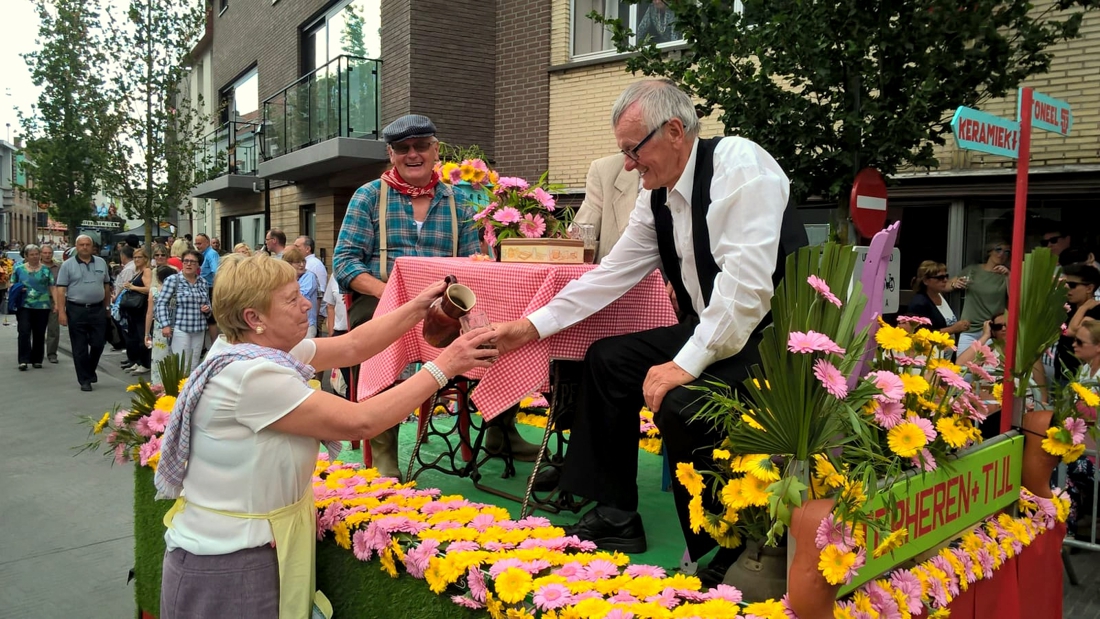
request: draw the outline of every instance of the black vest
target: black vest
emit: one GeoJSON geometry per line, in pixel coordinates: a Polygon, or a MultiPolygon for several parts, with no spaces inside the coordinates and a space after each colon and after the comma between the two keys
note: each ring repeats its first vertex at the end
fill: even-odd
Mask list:
{"type": "MultiPolygon", "coordinates": [[[[714,171],[713,160],[714,151],[722,137],[699,140],[693,182],[691,212],[693,235],[693,245],[697,271],[704,301],[709,304],[716,276],[721,272],[710,249],[710,237],[706,217],[711,202],[710,189],[714,171]]],[[[675,249],[672,216],[667,204],[667,189],[659,188],[651,192],[651,207],[655,220],[655,228],[663,272],[674,289],[681,314],[684,318],[697,317],[689,294],[684,285],[678,256],[675,249]]],[[[777,286],[784,274],[786,256],[809,243],[793,202],[789,201],[783,215],[775,269],[773,273],[773,284],[777,286]]],[[[770,323],[770,316],[759,325],[770,323]]],[[[753,205],[744,205],[745,209],[753,205]]]]}

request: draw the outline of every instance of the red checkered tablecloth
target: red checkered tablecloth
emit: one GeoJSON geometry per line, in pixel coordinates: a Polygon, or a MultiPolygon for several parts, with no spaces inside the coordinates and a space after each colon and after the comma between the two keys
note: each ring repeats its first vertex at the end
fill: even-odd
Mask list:
{"type": "MultiPolygon", "coordinates": [[[[581,360],[590,345],[597,339],[675,324],[676,319],[660,276],[653,272],[620,299],[587,319],[559,333],[502,356],[491,368],[471,370],[466,376],[480,381],[471,397],[487,420],[510,407],[532,391],[548,389],[549,363],[551,359],[581,360]]],[[[477,297],[477,307],[486,312],[493,323],[500,323],[521,318],[544,306],[570,281],[593,269],[593,265],[518,264],[475,261],[468,258],[433,258],[401,257],[397,260],[375,315],[382,315],[404,304],[430,284],[449,274],[473,290],[477,297]]],[[[422,326],[418,325],[385,350],[362,364],[359,387],[360,397],[370,397],[391,386],[409,363],[432,361],[442,351],[427,344],[422,337],[422,326]]]]}

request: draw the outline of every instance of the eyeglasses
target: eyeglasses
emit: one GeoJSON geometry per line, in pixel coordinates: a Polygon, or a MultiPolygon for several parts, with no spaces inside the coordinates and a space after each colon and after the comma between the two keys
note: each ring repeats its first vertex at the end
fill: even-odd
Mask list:
{"type": "Polygon", "coordinates": [[[155,254],[154,253],[154,258],[167,258],[167,254],[159,253],[155,254]]]}
{"type": "Polygon", "coordinates": [[[947,280],[949,278],[948,274],[944,273],[946,274],[942,274],[931,276],[929,276],[928,279],[938,280],[943,281],[947,280]]]}
{"type": "Polygon", "coordinates": [[[648,143],[671,119],[663,122],[657,127],[650,132],[634,147],[630,149],[621,151],[624,155],[635,162],[639,162],[639,157],[638,153],[642,147],[648,143]]]}
{"type": "Polygon", "coordinates": [[[1058,235],[1052,237],[1044,238],[1042,241],[1044,245],[1048,246],[1053,245],[1059,242],[1065,235],[1058,235]]]}
{"type": "Polygon", "coordinates": [[[1075,337],[1073,341],[1073,345],[1081,347],[1091,345],[1090,343],[1086,342],[1080,338],[1079,337],[1075,337]]]}
{"type": "Polygon", "coordinates": [[[1006,247],[1000,246],[994,246],[993,251],[1001,253],[1010,253],[1011,249],[1006,247]]]}
{"type": "Polygon", "coordinates": [[[181,261],[182,264],[190,264],[195,265],[199,264],[197,260],[191,259],[186,259],[181,261]]]}
{"type": "Polygon", "coordinates": [[[398,142],[390,145],[391,150],[396,154],[401,155],[405,155],[409,153],[410,149],[415,149],[417,153],[423,154],[429,151],[437,142],[434,140],[425,140],[412,143],[406,142],[398,142]]]}
{"type": "Polygon", "coordinates": [[[1078,286],[1082,286],[1087,285],[1083,282],[1067,281],[1064,282],[1068,289],[1073,290],[1077,288],[1078,286]]]}
{"type": "Polygon", "coordinates": [[[995,322],[991,323],[991,330],[996,331],[1004,329],[1007,325],[1004,323],[998,323],[995,322]]]}

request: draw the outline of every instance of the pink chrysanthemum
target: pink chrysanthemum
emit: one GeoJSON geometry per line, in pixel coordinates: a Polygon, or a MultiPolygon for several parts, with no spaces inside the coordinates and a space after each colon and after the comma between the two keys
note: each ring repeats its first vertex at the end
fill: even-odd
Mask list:
{"type": "Polygon", "coordinates": [[[519,228],[522,235],[528,238],[541,238],[545,232],[546,226],[544,218],[540,215],[528,213],[520,223],[519,228]]]}
{"type": "Polygon", "coordinates": [[[822,279],[815,275],[810,275],[807,279],[807,283],[820,295],[827,301],[839,308],[842,304],[841,300],[833,293],[827,283],[822,279]]]}
{"type": "Polygon", "coordinates": [[[883,392],[875,398],[882,402],[899,402],[904,396],[904,385],[900,377],[893,373],[885,370],[880,370],[868,373],[867,378],[878,388],[883,392]]]}
{"type": "Polygon", "coordinates": [[[898,316],[897,323],[901,324],[905,323],[926,326],[931,326],[931,320],[925,317],[917,316],[898,316]]]}
{"type": "Polygon", "coordinates": [[[814,375],[822,384],[830,395],[838,399],[842,399],[846,397],[848,393],[847,381],[842,373],[834,365],[823,359],[818,359],[814,362],[813,369],[814,375]]]}
{"type": "Polygon", "coordinates": [[[804,354],[818,352],[831,353],[841,355],[845,354],[845,350],[840,347],[827,336],[811,330],[804,333],[800,332],[790,332],[788,342],[788,350],[791,352],[804,354]]]}
{"type": "Polygon", "coordinates": [[[507,225],[509,224],[518,223],[522,218],[520,211],[513,207],[506,207],[498,210],[493,213],[492,218],[499,223],[507,225]]]}
{"type": "Polygon", "coordinates": [[[572,602],[572,597],[569,590],[565,585],[558,583],[552,583],[543,586],[536,590],[532,600],[536,607],[544,612],[562,607],[572,602]]]}

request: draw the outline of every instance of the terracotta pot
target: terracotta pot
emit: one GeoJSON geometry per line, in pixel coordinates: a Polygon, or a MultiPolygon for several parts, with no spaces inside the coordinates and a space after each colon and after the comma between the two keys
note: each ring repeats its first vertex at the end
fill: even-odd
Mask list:
{"type": "Polygon", "coordinates": [[[1034,494],[1040,498],[1052,498],[1051,483],[1052,474],[1059,461],[1059,457],[1047,453],[1042,447],[1042,442],[1046,437],[1046,432],[1050,427],[1053,411],[1047,410],[1038,410],[1023,414],[1022,424],[1025,440],[1022,468],[1022,485],[1034,494]]]}
{"type": "Polygon", "coordinates": [[[433,347],[443,348],[449,345],[460,335],[461,327],[459,319],[470,311],[476,303],[476,295],[468,287],[455,283],[455,276],[447,276],[447,280],[450,284],[443,295],[431,305],[424,320],[423,329],[424,340],[433,347]]]}
{"type": "Polygon", "coordinates": [[[794,555],[788,571],[788,584],[789,602],[792,609],[800,619],[830,619],[833,615],[833,609],[840,586],[830,585],[818,569],[820,554],[815,544],[816,531],[821,522],[832,512],[835,502],[831,499],[815,499],[807,502],[793,511],[789,535],[794,545],[794,555]]]}

